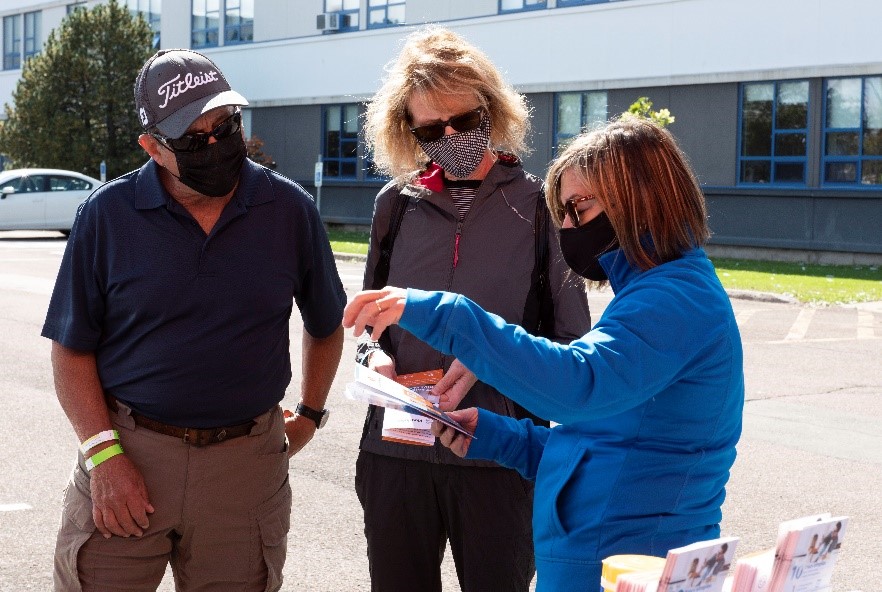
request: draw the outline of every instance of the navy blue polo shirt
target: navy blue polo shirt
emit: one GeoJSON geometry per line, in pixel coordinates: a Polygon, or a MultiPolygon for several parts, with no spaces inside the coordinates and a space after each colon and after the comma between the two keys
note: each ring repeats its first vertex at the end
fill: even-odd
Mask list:
{"type": "Polygon", "coordinates": [[[264,412],[281,401],[291,378],[288,322],[296,301],[307,333],[317,338],[327,337],[339,327],[346,298],[323,225],[312,198],[299,185],[246,159],[238,188],[208,237],[181,205],[166,192],[158,179],[158,166],[151,160],[140,169],[100,187],[80,208],[67,245],[41,334],[71,349],[95,352],[100,380],[106,392],[131,405],[137,411],[156,420],[184,427],[214,427],[241,423],[264,412]]]}

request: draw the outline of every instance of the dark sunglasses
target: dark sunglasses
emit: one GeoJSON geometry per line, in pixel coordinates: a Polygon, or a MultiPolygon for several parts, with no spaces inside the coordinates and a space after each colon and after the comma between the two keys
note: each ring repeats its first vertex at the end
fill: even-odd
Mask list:
{"type": "Polygon", "coordinates": [[[195,152],[207,146],[211,137],[214,137],[218,141],[229,137],[241,130],[241,112],[238,111],[229,117],[221,122],[211,132],[185,134],[179,138],[168,138],[155,133],[150,134],[164,144],[173,151],[178,152],[195,152]]]}
{"type": "Polygon", "coordinates": [[[418,140],[428,142],[436,140],[444,136],[448,125],[458,132],[464,132],[474,130],[480,126],[484,113],[483,108],[478,108],[455,116],[446,121],[417,127],[410,128],[410,130],[418,140]]]}
{"type": "Polygon", "coordinates": [[[574,228],[578,228],[580,225],[580,213],[577,208],[577,204],[590,199],[594,199],[594,196],[581,196],[581,197],[570,199],[563,204],[565,214],[570,220],[574,228]]]}

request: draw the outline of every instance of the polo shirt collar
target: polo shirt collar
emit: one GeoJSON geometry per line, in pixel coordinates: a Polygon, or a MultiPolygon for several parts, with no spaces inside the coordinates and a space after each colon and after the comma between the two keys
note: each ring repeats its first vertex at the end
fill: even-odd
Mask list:
{"type": "MultiPolygon", "coordinates": [[[[275,198],[267,171],[261,166],[246,158],[241,169],[239,185],[233,197],[233,201],[239,202],[246,207],[272,202],[275,198]]],[[[134,177],[135,188],[134,195],[134,204],[136,209],[153,209],[167,205],[171,197],[163,186],[159,178],[159,165],[151,159],[141,167],[134,177]]]]}

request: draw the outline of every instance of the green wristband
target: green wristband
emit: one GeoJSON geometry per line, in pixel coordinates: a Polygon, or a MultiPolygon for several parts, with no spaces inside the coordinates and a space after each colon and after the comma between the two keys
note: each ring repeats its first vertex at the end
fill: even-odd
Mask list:
{"type": "Polygon", "coordinates": [[[115,456],[123,453],[124,451],[120,444],[116,444],[100,451],[86,460],[86,467],[88,471],[90,471],[103,462],[115,456]]]}

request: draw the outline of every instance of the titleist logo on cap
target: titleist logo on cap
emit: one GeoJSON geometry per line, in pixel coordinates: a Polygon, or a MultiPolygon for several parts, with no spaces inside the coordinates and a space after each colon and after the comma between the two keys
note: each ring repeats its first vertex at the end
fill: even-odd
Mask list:
{"type": "Polygon", "coordinates": [[[157,92],[164,101],[158,105],[159,110],[165,108],[172,99],[184,94],[188,91],[198,87],[218,80],[218,72],[214,71],[209,72],[187,73],[182,80],[180,74],[158,87],[157,92]]]}

